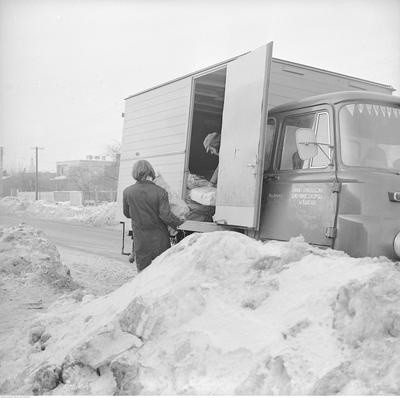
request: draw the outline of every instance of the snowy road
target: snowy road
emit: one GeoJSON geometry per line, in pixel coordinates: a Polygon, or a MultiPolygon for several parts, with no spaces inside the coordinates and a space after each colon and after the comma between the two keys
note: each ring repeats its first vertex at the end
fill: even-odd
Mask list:
{"type": "MultiPolygon", "coordinates": [[[[121,230],[119,226],[111,227],[96,227],[60,221],[47,220],[15,215],[6,215],[0,214],[0,226],[12,226],[24,222],[37,228],[43,231],[49,238],[53,242],[59,247],[61,247],[90,254],[94,254],[116,260],[123,261],[127,260],[126,256],[121,256],[121,230]]],[[[127,251],[129,248],[130,240],[126,239],[127,251]]]]}

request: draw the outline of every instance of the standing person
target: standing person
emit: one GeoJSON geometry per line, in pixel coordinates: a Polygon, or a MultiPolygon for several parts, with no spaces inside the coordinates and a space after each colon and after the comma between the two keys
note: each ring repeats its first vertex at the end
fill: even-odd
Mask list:
{"type": "Polygon", "coordinates": [[[170,239],[167,225],[174,229],[184,222],[174,215],[171,211],[167,192],[162,188],[154,184],[155,174],[154,169],[148,161],[144,160],[139,160],[133,166],[132,175],[136,183],[126,188],[123,192],[123,212],[126,218],[131,218],[136,262],[138,271],[142,271],[145,268],[159,255],[170,247],[170,239]]]}
{"type": "MultiPolygon", "coordinates": [[[[218,132],[214,132],[209,134],[204,138],[203,145],[206,151],[216,156],[219,156],[219,152],[221,140],[221,134],[217,133],[218,132]]],[[[213,185],[217,185],[218,175],[218,166],[217,166],[209,182],[213,185]]]]}

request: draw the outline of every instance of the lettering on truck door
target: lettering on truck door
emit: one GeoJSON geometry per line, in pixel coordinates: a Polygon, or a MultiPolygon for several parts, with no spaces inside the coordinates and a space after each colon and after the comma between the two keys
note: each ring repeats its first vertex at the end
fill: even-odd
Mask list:
{"type": "Polygon", "coordinates": [[[286,240],[296,236],[302,235],[306,241],[314,244],[331,246],[335,235],[335,217],[338,188],[336,183],[332,149],[333,139],[329,109],[315,109],[305,112],[288,115],[284,118],[278,142],[278,153],[280,154],[275,161],[274,169],[269,171],[265,177],[261,220],[260,237],[264,239],[273,239],[286,240]],[[298,154],[296,144],[296,131],[300,128],[309,128],[314,130],[318,144],[318,150],[315,156],[308,160],[301,160],[298,154]]]}

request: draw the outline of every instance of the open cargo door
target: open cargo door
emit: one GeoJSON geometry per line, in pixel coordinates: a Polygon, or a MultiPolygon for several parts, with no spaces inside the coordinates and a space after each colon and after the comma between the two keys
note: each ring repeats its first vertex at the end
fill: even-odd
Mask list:
{"type": "Polygon", "coordinates": [[[221,145],[219,156],[219,165],[217,195],[216,212],[213,220],[219,224],[225,224],[258,229],[264,164],[264,149],[266,122],[268,106],[268,90],[272,56],[272,41],[266,45],[231,62],[227,66],[224,107],[222,120],[221,145]]]}

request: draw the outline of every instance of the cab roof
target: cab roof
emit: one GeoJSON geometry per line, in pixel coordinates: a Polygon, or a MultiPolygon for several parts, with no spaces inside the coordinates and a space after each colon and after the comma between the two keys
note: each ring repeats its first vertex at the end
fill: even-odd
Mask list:
{"type": "Polygon", "coordinates": [[[347,101],[360,101],[375,102],[394,103],[400,105],[400,97],[376,92],[364,91],[338,91],[309,97],[296,101],[289,102],[270,109],[268,113],[277,113],[284,112],[289,110],[305,108],[307,107],[325,104],[331,104],[331,105],[347,101]]]}

